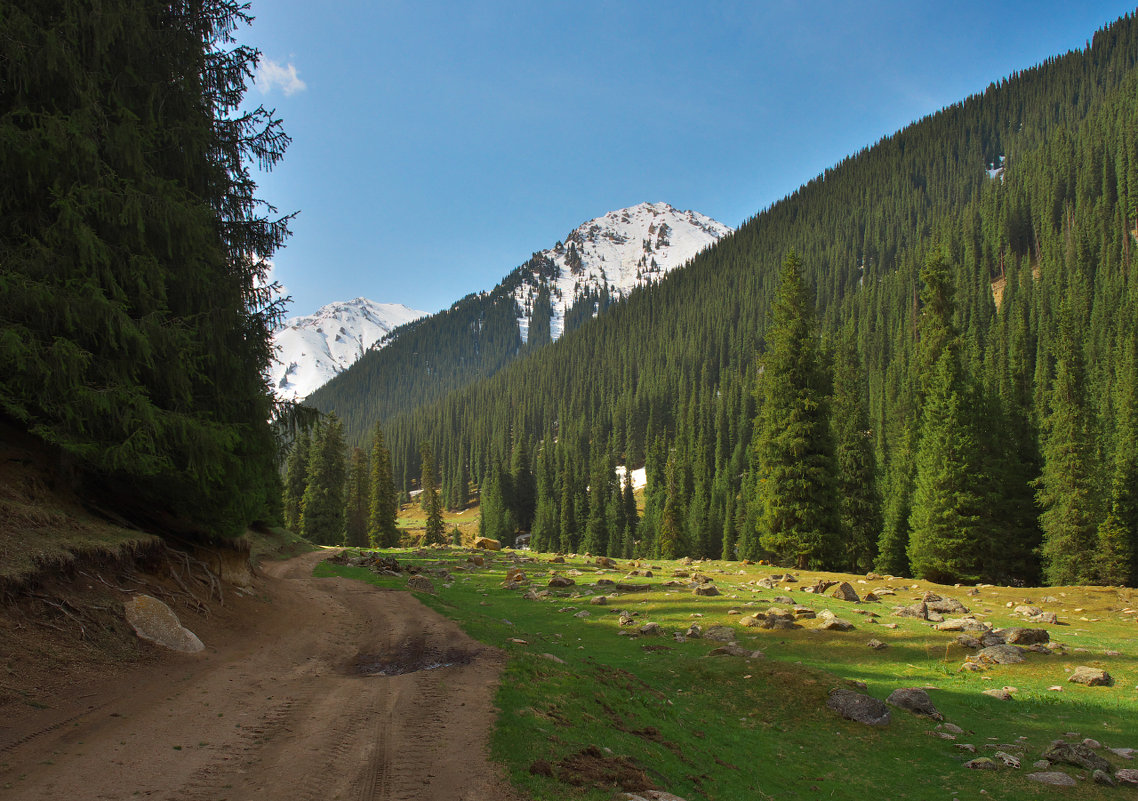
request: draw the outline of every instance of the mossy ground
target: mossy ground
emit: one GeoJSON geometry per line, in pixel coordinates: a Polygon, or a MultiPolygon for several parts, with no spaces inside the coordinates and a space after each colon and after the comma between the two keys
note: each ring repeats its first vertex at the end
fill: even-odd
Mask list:
{"type": "MultiPolygon", "coordinates": [[[[392,551],[402,563],[447,567],[455,579],[449,586],[435,579],[436,595],[419,594],[423,602],[460,622],[473,637],[506,650],[510,657],[498,695],[501,713],[493,741],[494,753],[519,787],[536,799],[609,799],[613,788],[570,785],[581,777],[562,762],[592,745],[632,759],[657,786],[687,799],[849,798],[946,799],[1051,798],[1062,791],[1023,778],[1051,740],[1076,732],[1112,747],[1138,747],[1138,666],[1132,591],[1113,588],[982,588],[974,598],[961,589],[902,579],[876,581],[823,573],[798,573],[799,582],[763,590],[753,582],[783,570],[722,562],[704,562],[695,568],[715,579],[722,595],[698,598],[683,588],[661,586],[680,565],[674,562],[640,563],[655,575],[628,580],[653,585],[650,592],[620,595],[601,607],[589,601],[606,590],[593,584],[598,578],[621,580],[630,563],[605,572],[582,557],[551,565],[550,556],[519,552],[487,554],[484,568],[467,563],[470,550],[392,551]],[[1030,653],[1026,662],[970,674],[958,670],[968,650],[954,643],[956,634],[936,631],[921,621],[890,617],[893,606],[910,603],[928,589],[962,600],[976,616],[1000,626],[1027,625],[1006,606],[1051,595],[1058,601],[1042,605],[1058,613],[1062,625],[1046,627],[1066,648],[1051,655],[1030,653]],[[966,730],[953,741],[933,736],[936,723],[895,708],[891,725],[878,730],[842,719],[824,705],[829,689],[864,681],[868,693],[882,699],[898,687],[925,687],[945,718],[966,730]],[[800,630],[768,631],[740,627],[730,610],[763,611],[781,594],[818,611],[828,608],[857,627],[851,632],[817,631],[808,620],[800,630]],[[673,640],[696,619],[703,626],[732,625],[741,644],[764,651],[764,659],[707,656],[716,643],[703,639],[673,640]],[[854,604],[800,591],[818,577],[849,579],[861,595],[877,586],[891,586],[898,594],[879,603],[854,604]],[[958,743],[974,743],[980,756],[993,754],[997,744],[1019,745],[1023,768],[989,772],[964,769],[971,756],[954,747],[958,743]],[[555,591],[545,600],[523,600],[523,591],[504,588],[505,570],[516,566],[525,571],[533,589],[544,590],[552,573],[578,572],[575,586],[555,591]],[[621,636],[617,612],[622,608],[663,626],[665,636],[621,636]],[[1116,679],[1112,687],[1084,687],[1066,682],[1067,674],[1080,664],[1104,667],[1116,679]],[[981,692],[994,687],[1014,687],[1014,701],[1000,701],[981,692]],[[872,637],[888,645],[879,651],[865,646],[872,637]]],[[[345,575],[389,587],[404,587],[403,579],[377,577],[367,569],[323,564],[316,575],[345,575]]],[[[1116,798],[1132,792],[1082,782],[1073,792],[1081,799],[1116,798]]],[[[1087,772],[1059,766],[1076,776],[1087,772]]]]}

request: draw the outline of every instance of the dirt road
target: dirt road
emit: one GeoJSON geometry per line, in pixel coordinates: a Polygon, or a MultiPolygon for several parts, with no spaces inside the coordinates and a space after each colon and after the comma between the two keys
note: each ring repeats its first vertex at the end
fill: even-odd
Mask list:
{"type": "Polygon", "coordinates": [[[58,704],[0,721],[0,796],[7,801],[30,799],[168,799],[172,801],[309,800],[516,799],[498,769],[487,761],[487,739],[494,717],[493,694],[503,662],[500,654],[469,639],[454,624],[418,603],[410,594],[380,590],[344,579],[312,579],[312,567],[325,554],[315,553],[269,566],[257,586],[259,597],[231,601],[225,622],[185,621],[200,634],[208,649],[198,656],[172,656],[123,677],[62,693],[58,704]]]}

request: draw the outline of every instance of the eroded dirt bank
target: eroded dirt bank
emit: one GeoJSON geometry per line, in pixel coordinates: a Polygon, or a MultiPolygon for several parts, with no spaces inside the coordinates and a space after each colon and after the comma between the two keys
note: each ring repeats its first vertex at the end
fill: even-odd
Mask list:
{"type": "Polygon", "coordinates": [[[453,624],[405,593],[385,591],[342,579],[313,579],[310,572],[323,552],[269,565],[256,587],[257,597],[237,600],[224,622],[202,623],[206,652],[196,656],[166,656],[119,677],[60,691],[48,709],[10,708],[0,727],[0,795],[8,801],[28,799],[170,799],[180,801],[259,799],[392,799],[517,799],[497,768],[487,761],[488,735],[494,719],[493,694],[503,662],[501,654],[472,641],[453,624]]]}

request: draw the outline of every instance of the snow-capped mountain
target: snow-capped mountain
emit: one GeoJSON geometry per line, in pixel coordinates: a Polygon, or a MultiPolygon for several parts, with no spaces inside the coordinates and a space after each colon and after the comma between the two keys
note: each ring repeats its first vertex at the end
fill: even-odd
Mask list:
{"type": "Polygon", "coordinates": [[[528,339],[528,323],[541,282],[549,286],[552,305],[551,335],[555,339],[563,333],[565,311],[583,294],[605,290],[612,296],[625,296],[635,287],[652,283],[733,231],[730,227],[697,212],[678,210],[665,202],[640,204],[611,212],[580,225],[552,248],[536,254],[522,269],[529,273],[513,291],[521,313],[519,320],[523,340],[528,339]]]}
{"type": "Polygon", "coordinates": [[[328,304],[311,315],[289,318],[273,333],[273,343],[277,350],[277,360],[271,365],[270,378],[278,397],[285,399],[302,399],[359,359],[365,351],[378,343],[394,328],[425,316],[427,312],[411,309],[401,304],[379,303],[361,297],[353,300],[328,304]]]}

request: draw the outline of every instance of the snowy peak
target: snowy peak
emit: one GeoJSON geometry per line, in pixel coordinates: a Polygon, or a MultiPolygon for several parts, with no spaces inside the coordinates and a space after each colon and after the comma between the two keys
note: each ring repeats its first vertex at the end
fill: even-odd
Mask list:
{"type": "Polygon", "coordinates": [[[382,340],[395,328],[425,316],[426,312],[411,309],[401,304],[379,303],[361,297],[353,300],[328,304],[313,314],[288,319],[273,333],[273,343],[278,355],[270,370],[270,379],[277,396],[283,399],[302,399],[359,359],[368,348],[385,344],[382,340]]]}
{"type": "Polygon", "coordinates": [[[528,338],[528,323],[540,284],[549,286],[553,309],[551,332],[554,339],[563,333],[565,312],[578,299],[586,294],[605,292],[613,296],[625,296],[634,288],[652,283],[733,231],[730,227],[697,212],[678,210],[665,202],[640,204],[611,212],[580,225],[552,248],[535,255],[529,264],[535,267],[515,290],[515,298],[522,312],[519,322],[524,340],[528,338]]]}

